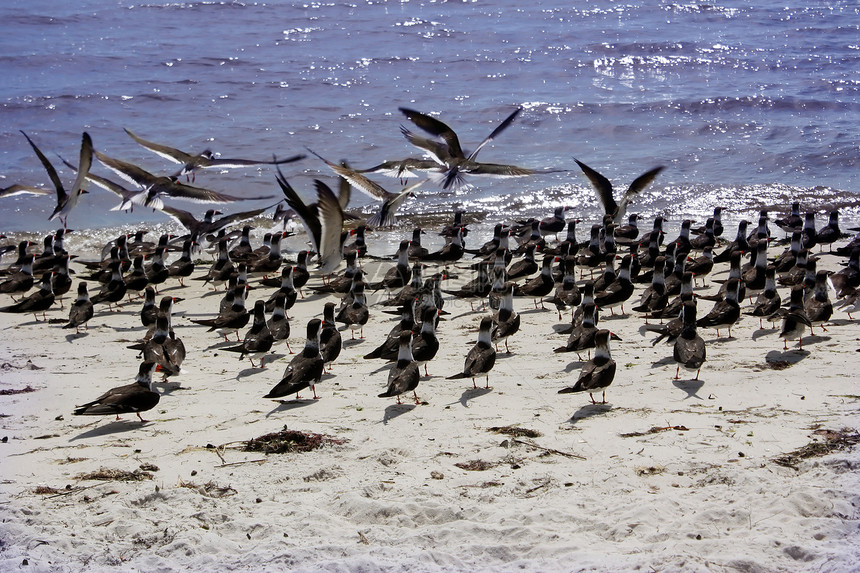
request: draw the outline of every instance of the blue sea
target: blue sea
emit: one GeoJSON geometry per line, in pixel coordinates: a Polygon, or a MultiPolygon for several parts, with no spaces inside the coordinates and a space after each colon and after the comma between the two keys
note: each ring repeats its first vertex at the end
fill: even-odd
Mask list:
{"type": "MultiPolygon", "coordinates": [[[[127,137],[124,127],[147,139],[196,153],[208,147],[226,157],[265,159],[305,152],[306,146],[334,161],[345,159],[358,168],[421,154],[402,137],[400,105],[434,115],[456,130],[465,148],[474,147],[516,108],[524,109],[514,123],[480,153],[483,161],[568,170],[516,179],[470,179],[473,188],[450,193],[428,183],[402,208],[405,215],[449,214],[456,205],[490,223],[515,217],[547,216],[556,205],[567,205],[584,221],[600,215],[593,191],[573,160],[574,156],[609,177],[619,195],[636,176],[659,164],[667,167],[629,209],[648,218],[660,213],[676,223],[689,216],[701,221],[719,204],[729,219],[751,218],[760,207],[783,213],[794,198],[824,221],[828,210],[840,207],[844,220],[860,220],[860,10],[856,1],[784,0],[687,2],[537,1],[180,2],[116,0],[5,0],[0,7],[0,187],[18,183],[50,187],[47,175],[20,131],[25,131],[54,162],[67,186],[75,179],[56,154],[76,163],[82,131],[90,133],[97,150],[164,175],[178,168],[127,137]]],[[[71,228],[109,236],[116,230],[169,223],[166,215],[143,208],[130,213],[109,211],[119,200],[93,185],[67,221],[71,228]]],[[[234,195],[273,195],[273,199],[228,204],[221,211],[230,212],[274,204],[281,197],[271,166],[199,173],[194,184],[234,195]]],[[[60,224],[47,219],[56,203],[53,195],[0,198],[0,231],[10,236],[50,231],[60,224]]],[[[311,156],[284,169],[296,190],[312,201],[314,178],[337,184],[331,170],[311,156]]],[[[374,201],[353,192],[354,209],[370,211],[374,201]]],[[[173,205],[202,215],[206,205],[177,201],[173,205]]],[[[389,190],[400,189],[398,180],[372,176],[389,190]]],[[[111,173],[95,161],[93,171],[107,177],[111,173]]]]}

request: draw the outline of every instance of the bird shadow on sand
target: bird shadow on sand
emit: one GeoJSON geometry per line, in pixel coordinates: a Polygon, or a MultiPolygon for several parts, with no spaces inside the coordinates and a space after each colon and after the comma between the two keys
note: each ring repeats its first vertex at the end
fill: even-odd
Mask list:
{"type": "Polygon", "coordinates": [[[754,341],[760,338],[777,333],[780,329],[772,328],[759,328],[752,333],[752,340],[754,341]]]}
{"type": "Polygon", "coordinates": [[[343,348],[349,348],[364,343],[366,339],[362,338],[346,338],[342,340],[342,344],[343,348]]]}
{"type": "Polygon", "coordinates": [[[492,392],[493,388],[478,387],[480,388],[473,388],[465,390],[460,397],[459,402],[463,407],[468,408],[470,400],[483,396],[492,392]]]}
{"type": "Polygon", "coordinates": [[[674,356],[668,356],[663,358],[652,363],[652,368],[656,368],[666,366],[671,364],[675,364],[674,356]]]}
{"type": "Polygon", "coordinates": [[[310,398],[304,398],[300,397],[287,400],[277,400],[278,405],[266,414],[266,418],[278,413],[309,406],[317,402],[317,400],[310,398]]]}
{"type": "Polygon", "coordinates": [[[235,378],[236,381],[241,381],[241,379],[252,376],[260,373],[265,372],[269,369],[265,367],[256,366],[242,369],[237,374],[235,378]]]}
{"type": "Polygon", "coordinates": [[[118,434],[143,428],[149,425],[149,421],[142,423],[134,415],[134,419],[127,419],[113,420],[109,423],[92,428],[81,433],[71,438],[70,442],[74,441],[118,434]]]}
{"type": "Polygon", "coordinates": [[[565,373],[569,373],[575,370],[581,369],[583,365],[588,361],[586,360],[575,360],[570,362],[565,366],[564,371],[565,373]]]}
{"type": "Polygon", "coordinates": [[[402,415],[412,411],[416,408],[416,404],[396,404],[396,403],[386,407],[381,421],[385,426],[390,421],[402,415]]]}
{"type": "Polygon", "coordinates": [[[696,398],[702,400],[704,399],[698,395],[698,391],[704,386],[704,380],[688,379],[687,380],[681,379],[677,380],[673,379],[672,382],[675,387],[686,392],[686,396],[684,396],[683,400],[690,398],[696,398]]]}
{"type": "Polygon", "coordinates": [[[767,353],[765,359],[768,364],[786,364],[787,366],[791,366],[799,362],[809,356],[810,352],[806,350],[794,349],[780,351],[778,350],[773,350],[767,353]]]}
{"type": "Polygon", "coordinates": [[[72,343],[76,340],[79,339],[89,336],[89,332],[85,332],[69,334],[65,336],[67,342],[72,343]]]}
{"type": "Polygon", "coordinates": [[[596,403],[598,404],[588,404],[578,409],[571,417],[568,421],[571,424],[575,424],[580,421],[591,417],[608,413],[613,409],[611,404],[596,403]]]}

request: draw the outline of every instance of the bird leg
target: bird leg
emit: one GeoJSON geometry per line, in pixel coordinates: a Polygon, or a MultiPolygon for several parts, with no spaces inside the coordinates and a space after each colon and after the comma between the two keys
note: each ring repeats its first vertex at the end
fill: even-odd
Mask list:
{"type": "Polygon", "coordinates": [[[419,398],[418,397],[416,392],[414,391],[413,390],[413,394],[415,401],[416,405],[420,405],[421,403],[419,398]]]}
{"type": "Polygon", "coordinates": [[[313,384],[311,384],[311,388],[314,395],[312,398],[316,400],[321,398],[318,396],[317,395],[315,391],[315,385],[313,384]]]}
{"type": "Polygon", "coordinates": [[[681,377],[679,377],[679,372],[680,366],[677,366],[676,369],[676,374],[674,378],[672,379],[677,380],[681,377]]]}
{"type": "Polygon", "coordinates": [[[591,393],[589,393],[589,397],[590,397],[593,404],[597,404],[597,401],[593,398],[593,394],[591,393]]]}
{"type": "MultiPolygon", "coordinates": [[[[137,415],[141,422],[144,423],[148,422],[148,420],[143,419],[140,414],[140,412],[137,412],[137,415]]],[[[117,419],[119,419],[118,417],[117,419]]]]}
{"type": "Polygon", "coordinates": [[[491,387],[489,385],[489,377],[487,373],[486,378],[486,384],[485,389],[491,389],[491,387]]]}

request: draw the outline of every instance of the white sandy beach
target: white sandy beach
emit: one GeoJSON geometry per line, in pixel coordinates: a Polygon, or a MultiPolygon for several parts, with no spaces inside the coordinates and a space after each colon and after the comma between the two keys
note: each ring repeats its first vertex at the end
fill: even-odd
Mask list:
{"type": "MultiPolygon", "coordinates": [[[[373,305],[363,341],[344,333],[344,351],[316,389],[321,399],[279,402],[261,398],[279,380],[291,356],[279,345],[262,370],[222,350],[223,339],[188,319],[214,315],[221,296],[190,280],[183,289],[172,278],[162,293],[184,298],[175,306],[174,329],[189,351],[181,375],[156,385],[162,397],[143,425],[132,413],[120,419],[72,416],[73,407],[134,379],[140,359],[127,347],[146,332],[138,320],[139,300],[111,313],[102,305],[81,335],[27,315],[0,314],[0,390],[34,390],[0,396],[0,570],[5,571],[595,571],[858,571],[860,564],[860,450],[851,447],[797,461],[794,468],[775,463],[781,455],[840,435],[856,438],[859,426],[860,327],[839,309],[826,329],[785,351],[776,330],[759,330],[759,320],[744,315],[728,340],[702,328],[708,355],[699,380],[676,380],[671,345],[652,345],[639,316],[601,316],[601,324],[623,339],[610,347],[619,369],[603,404],[592,405],[587,394],[556,394],[575,381],[581,366],[575,353],[553,354],[552,349],[565,343],[554,307],[536,311],[530,298],[515,299],[523,329],[510,339],[511,356],[501,353],[490,377],[491,390],[474,390],[470,380],[444,380],[461,369],[483,312],[470,312],[469,303],[446,297],[446,317],[439,327],[440,351],[417,389],[422,405],[377,397],[388,380],[384,361],[361,359],[384,338],[396,319],[373,305]],[[307,453],[267,454],[241,451],[239,442],[285,428],[328,435],[340,442],[307,453]],[[145,471],[142,481],[94,480],[80,477],[101,470],[145,471]],[[538,433],[533,438],[490,431],[507,425],[538,433]]],[[[293,350],[302,348],[306,324],[333,297],[309,296],[290,309],[293,350]]],[[[727,266],[722,264],[699,293],[715,292],[727,266]]],[[[818,267],[838,270],[837,257],[824,251],[818,267]]],[[[370,240],[371,254],[391,254],[390,245],[370,240]]],[[[394,263],[367,261],[364,267],[373,275],[394,263]]],[[[63,310],[53,307],[48,318],[67,318],[70,294],[63,310]]],[[[268,298],[270,289],[254,289],[247,299],[268,298]]],[[[461,271],[452,288],[471,278],[470,271],[461,271]]],[[[473,247],[490,238],[474,232],[473,247]]],[[[714,303],[699,301],[700,316],[714,303]]],[[[428,233],[431,251],[442,243],[428,233]]],[[[301,244],[292,238],[288,256],[301,244]]]]}

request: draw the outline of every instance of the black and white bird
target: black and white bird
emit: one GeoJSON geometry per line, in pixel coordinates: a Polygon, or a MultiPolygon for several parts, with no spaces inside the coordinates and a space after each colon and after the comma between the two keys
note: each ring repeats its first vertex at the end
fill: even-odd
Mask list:
{"type": "Polygon", "coordinates": [[[627,207],[635,195],[640,192],[651,183],[664,168],[662,165],[650,170],[636,178],[630,185],[620,200],[616,202],[613,193],[613,186],[607,178],[578,160],[574,159],[593,186],[605,214],[610,216],[615,224],[621,224],[626,216],[627,207]]]}
{"type": "Polygon", "coordinates": [[[588,392],[593,404],[597,403],[593,396],[593,392],[601,390],[604,394],[602,403],[606,403],[605,390],[613,381],[616,373],[616,362],[611,358],[609,346],[610,331],[606,329],[600,329],[595,334],[595,352],[593,357],[583,365],[578,378],[574,386],[561,389],[558,394],[584,392],[588,392]]]}

